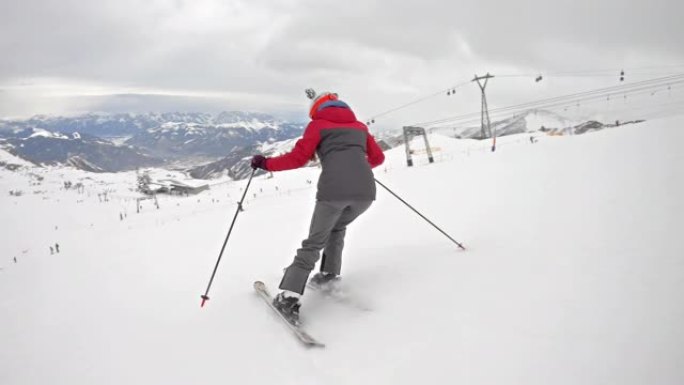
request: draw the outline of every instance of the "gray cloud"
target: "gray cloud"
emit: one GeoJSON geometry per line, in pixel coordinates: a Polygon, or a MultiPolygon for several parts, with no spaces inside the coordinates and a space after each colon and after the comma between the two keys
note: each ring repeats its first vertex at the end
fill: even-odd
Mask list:
{"type": "MultiPolygon", "coordinates": [[[[541,72],[633,67],[684,63],[684,28],[678,19],[684,8],[679,0],[630,1],[530,0],[520,2],[463,0],[458,2],[429,0],[419,2],[379,0],[341,2],[304,0],[269,1],[177,0],[136,1],[132,0],[28,0],[0,2],[0,50],[5,55],[0,63],[0,115],[14,115],[20,111],[104,109],[161,108],[213,109],[224,104],[263,110],[271,108],[304,108],[300,90],[309,86],[340,91],[354,100],[361,115],[368,115],[471,77],[474,72],[496,71],[541,72]],[[63,85],[63,100],[40,87],[51,80],[63,85]],[[92,84],[104,89],[95,96],[82,92],[82,84],[92,84]],[[232,94],[216,98],[215,92],[232,94]]],[[[498,101],[513,102],[539,91],[502,86],[498,101]]],[[[578,84],[569,83],[547,92],[560,94],[578,84]]]]}
{"type": "MultiPolygon", "coordinates": [[[[427,60],[447,59],[459,54],[459,42],[466,42],[475,54],[484,60],[497,61],[518,65],[541,64],[558,54],[549,49],[555,42],[564,47],[577,46],[591,50],[600,59],[602,52],[613,58],[616,52],[623,55],[636,51],[660,54],[669,52],[681,57],[684,52],[684,30],[678,16],[684,11],[684,5],[676,0],[636,1],[603,0],[599,1],[559,1],[531,0],[520,2],[466,0],[457,2],[448,2],[437,0],[426,0],[418,2],[369,1],[360,6],[332,7],[327,2],[310,2],[293,20],[273,44],[281,46],[289,42],[315,39],[333,45],[337,42],[346,41],[378,50],[414,56],[427,60]]],[[[582,58],[563,56],[571,65],[583,62],[582,58]]]]}

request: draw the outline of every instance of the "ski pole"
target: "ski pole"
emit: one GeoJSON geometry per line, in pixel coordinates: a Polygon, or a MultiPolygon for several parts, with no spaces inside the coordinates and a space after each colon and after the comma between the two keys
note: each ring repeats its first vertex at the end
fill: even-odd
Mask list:
{"type": "Polygon", "coordinates": [[[395,197],[407,206],[422,218],[434,227],[453,242],[457,245],[463,250],[466,248],[460,243],[455,240],[445,232],[432,222],[413,207],[396,194],[386,186],[376,179],[374,181],[385,189],[395,197]]]}
{"type": "Polygon", "coordinates": [[[238,205],[227,235],[224,242],[219,254],[218,259],[215,266],[204,295],[201,296],[202,300],[201,305],[202,308],[205,304],[205,303],[209,298],[208,294],[212,284],[224,251],[227,243],[230,236],[238,215],[240,211],[244,211],[242,205],[246,195],[248,189],[251,183],[253,177],[257,169],[253,169],[240,201],[239,200],[238,205]]]}

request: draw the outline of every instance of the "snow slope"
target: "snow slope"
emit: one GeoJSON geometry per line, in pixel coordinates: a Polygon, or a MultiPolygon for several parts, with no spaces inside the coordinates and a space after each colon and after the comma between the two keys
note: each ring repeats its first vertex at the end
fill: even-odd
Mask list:
{"type": "Polygon", "coordinates": [[[577,119],[569,119],[551,111],[543,110],[530,110],[524,117],[526,125],[527,131],[537,131],[542,127],[549,129],[556,129],[562,133],[563,129],[570,128],[587,121],[588,119],[579,120],[577,119]]]}
{"type": "Polygon", "coordinates": [[[14,155],[13,155],[6,150],[2,148],[0,148],[0,163],[10,164],[22,166],[28,166],[28,167],[32,166],[32,164],[14,155]]]}
{"type": "Polygon", "coordinates": [[[190,198],[163,197],[158,210],[147,200],[136,214],[133,173],[94,175],[71,170],[37,170],[45,178],[39,186],[29,174],[0,170],[0,205],[3,215],[0,250],[0,384],[417,384],[681,384],[684,379],[684,247],[678,238],[684,225],[684,156],[678,147],[684,138],[682,117],[567,137],[541,137],[535,145],[513,135],[492,154],[487,143],[454,140],[431,135],[431,142],[443,148],[432,165],[422,155],[416,157],[416,167],[406,169],[403,148],[389,150],[387,164],[377,169],[375,176],[469,248],[462,252],[381,188],[375,205],[349,228],[344,263],[344,282],[351,297],[373,310],[363,311],[306,293],[301,315],[310,333],[328,344],[325,350],[304,350],[252,292],[252,281],[262,278],[274,289],[308,227],[318,171],[315,167],[255,178],[204,309],[198,306],[246,181],[217,183],[208,191],[190,198]],[[86,191],[61,190],[64,179],[83,181],[86,191]],[[8,189],[44,192],[9,197],[8,189]],[[49,245],[59,241],[61,252],[50,256],[49,245]],[[100,202],[102,191],[108,191],[108,201],[100,202]]]}

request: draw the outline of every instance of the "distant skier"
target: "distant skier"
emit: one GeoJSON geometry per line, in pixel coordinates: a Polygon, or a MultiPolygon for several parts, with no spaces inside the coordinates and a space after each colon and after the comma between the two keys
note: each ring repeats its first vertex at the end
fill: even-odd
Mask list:
{"type": "Polygon", "coordinates": [[[323,250],[323,255],[320,271],[311,278],[311,284],[323,287],[339,279],[341,267],[341,257],[346,229],[349,224],[369,208],[376,195],[376,190],[372,168],[384,163],[384,154],[365,125],[357,120],[355,114],[346,103],[338,99],[337,94],[327,92],[317,95],[310,88],[306,93],[312,101],[309,110],[310,122],[292,150],[284,155],[268,158],[261,155],[254,155],[251,161],[252,167],[272,171],[282,171],[302,167],[317,154],[322,166],[315,206],[308,236],[297,251],[292,264],[286,268],[280,286],[281,291],[273,300],[274,306],[293,323],[298,323],[300,302],[299,297],[303,294],[308,278],[323,250]]]}
{"type": "Polygon", "coordinates": [[[57,243],[56,242],[55,247],[56,253],[59,253],[60,252],[59,248],[59,244],[57,243]]]}
{"type": "Polygon", "coordinates": [[[53,255],[54,254],[54,250],[52,246],[49,247],[50,251],[50,254],[53,255]]]}

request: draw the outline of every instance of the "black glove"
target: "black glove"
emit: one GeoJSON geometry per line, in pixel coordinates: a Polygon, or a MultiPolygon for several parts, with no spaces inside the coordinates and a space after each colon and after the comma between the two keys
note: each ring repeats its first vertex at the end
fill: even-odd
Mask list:
{"type": "Polygon", "coordinates": [[[254,155],[252,158],[251,163],[251,167],[254,169],[261,168],[259,169],[267,170],[266,166],[266,162],[267,158],[261,155],[254,155]]]}

